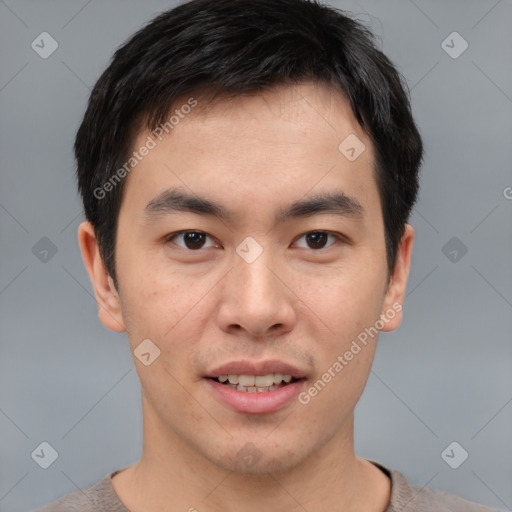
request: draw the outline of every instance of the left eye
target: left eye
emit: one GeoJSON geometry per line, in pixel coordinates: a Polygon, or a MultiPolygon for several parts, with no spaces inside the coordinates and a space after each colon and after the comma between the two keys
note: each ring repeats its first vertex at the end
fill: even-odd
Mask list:
{"type": "MultiPolygon", "coordinates": [[[[167,239],[167,242],[170,242],[176,239],[182,239],[184,245],[177,243],[177,245],[186,249],[192,250],[196,250],[204,248],[205,240],[210,237],[206,234],[202,232],[196,231],[186,231],[178,233],[171,236],[167,239]]],[[[215,242],[210,246],[216,246],[215,242]]]]}
{"type": "MultiPolygon", "coordinates": [[[[326,231],[314,231],[303,234],[299,239],[306,238],[306,243],[310,245],[303,248],[316,249],[322,249],[326,247],[326,244],[329,237],[335,239],[335,241],[340,239],[338,236],[326,231]]],[[[333,244],[330,244],[328,247],[333,244]]]]}

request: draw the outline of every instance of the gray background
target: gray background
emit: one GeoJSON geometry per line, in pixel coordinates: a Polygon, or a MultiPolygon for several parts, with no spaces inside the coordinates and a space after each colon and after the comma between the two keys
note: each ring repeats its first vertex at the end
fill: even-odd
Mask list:
{"type": "MultiPolygon", "coordinates": [[[[381,39],[383,48],[410,83],[413,109],[426,145],[421,196],[412,218],[417,236],[402,328],[391,334],[382,334],[373,371],[356,413],[356,446],[358,454],[402,471],[414,484],[437,487],[503,510],[512,510],[512,348],[510,341],[512,323],[511,222],[512,196],[512,140],[511,1],[500,1],[332,1],[371,26],[381,39]],[[440,454],[454,440],[468,451],[470,457],[456,470],[449,467],[440,454]],[[467,50],[455,60],[440,45],[455,30],[470,44],[467,50]],[[454,236],[460,248],[448,246],[444,254],[442,248],[454,236]],[[460,258],[462,243],[468,251],[460,258]]],[[[154,15],[174,5],[172,1],[42,1],[0,0],[0,229],[2,234],[0,280],[1,350],[0,367],[0,511],[26,511],[96,482],[107,473],[130,464],[140,457],[142,440],[139,384],[124,334],[111,333],[99,323],[92,289],[79,252],[76,230],[83,217],[75,187],[72,143],[91,88],[118,45],[154,15]],[[60,456],[44,471],[30,456],[41,441],[50,442],[60,456]],[[48,59],[42,59],[30,46],[42,31],[48,31],[60,46],[48,59]],[[45,264],[31,250],[42,237],[49,238],[58,250],[45,264]]],[[[460,49],[460,41],[448,44],[460,49]]]]}

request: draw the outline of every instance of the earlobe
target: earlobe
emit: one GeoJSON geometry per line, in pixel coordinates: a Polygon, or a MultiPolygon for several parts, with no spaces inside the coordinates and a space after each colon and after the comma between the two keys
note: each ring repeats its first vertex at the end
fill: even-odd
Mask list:
{"type": "Polygon", "coordinates": [[[78,238],[84,263],[89,274],[94,291],[99,310],[99,318],[103,325],[107,328],[117,332],[125,332],[125,326],[122,314],[118,292],[111,277],[108,273],[100,254],[99,247],[93,226],[89,221],[83,221],[78,228],[78,238]]]}
{"type": "Polygon", "coordinates": [[[385,296],[381,316],[384,326],[381,330],[387,332],[398,328],[402,320],[402,310],[410,267],[412,251],[414,239],[414,229],[408,224],[406,224],[405,230],[398,248],[393,272],[389,279],[388,287],[385,296]]]}

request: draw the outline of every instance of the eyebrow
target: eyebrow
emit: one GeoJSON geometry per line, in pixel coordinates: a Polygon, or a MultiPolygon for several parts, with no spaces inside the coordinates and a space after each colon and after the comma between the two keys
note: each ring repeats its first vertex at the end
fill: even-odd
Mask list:
{"type": "MultiPolygon", "coordinates": [[[[180,188],[166,190],[148,202],[144,209],[144,217],[148,223],[165,216],[181,212],[185,212],[209,216],[214,216],[226,221],[231,221],[236,217],[235,213],[215,201],[189,193],[180,188]]],[[[291,219],[307,217],[319,214],[331,214],[358,219],[363,217],[364,209],[357,199],[340,191],[334,191],[314,194],[305,199],[301,199],[279,209],[275,217],[275,223],[279,224],[291,219]]]]}

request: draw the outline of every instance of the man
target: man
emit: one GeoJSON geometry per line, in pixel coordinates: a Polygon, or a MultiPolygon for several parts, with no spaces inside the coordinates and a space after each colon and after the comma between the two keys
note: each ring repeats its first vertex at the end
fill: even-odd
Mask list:
{"type": "Polygon", "coordinates": [[[400,324],[414,236],[407,221],[417,194],[422,144],[400,76],[387,58],[373,44],[369,31],[340,12],[307,0],[196,0],[162,14],[120,48],[94,88],[75,145],[79,185],[87,220],[79,228],[79,244],[94,288],[101,322],[111,330],[127,333],[142,388],[144,443],[141,461],[105,477],[92,488],[68,496],[41,510],[162,511],[423,511],[471,511],[490,510],[448,494],[414,487],[398,472],[354,455],[353,411],[368,379],[379,332],[395,330],[400,324]]]}

